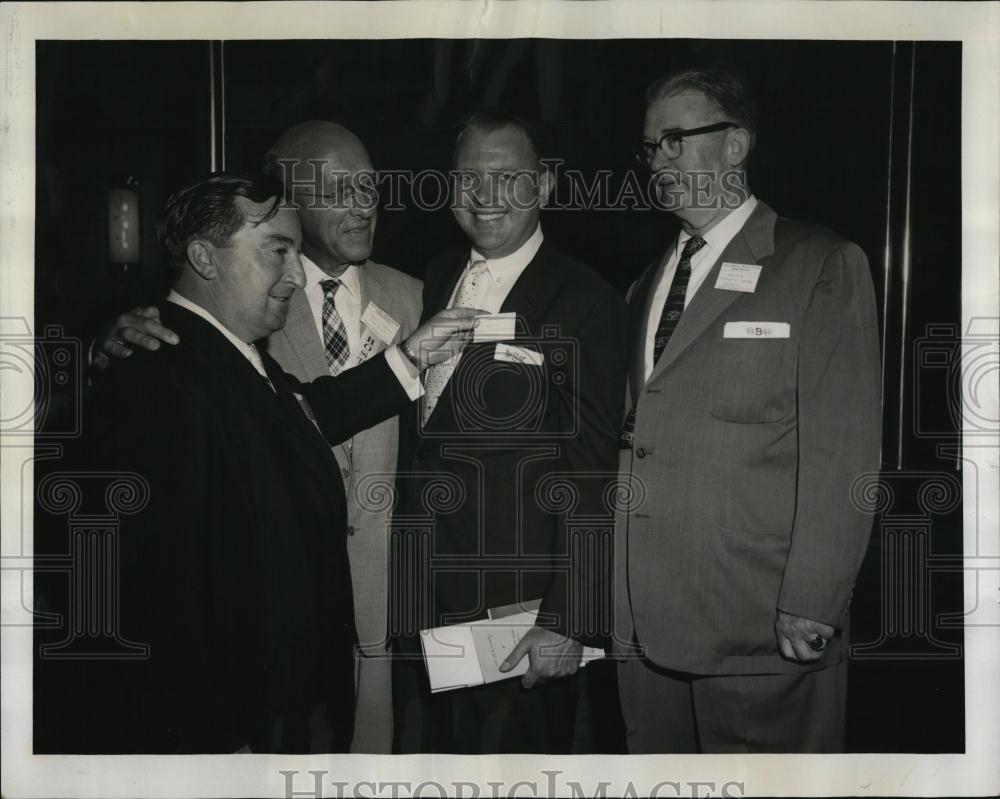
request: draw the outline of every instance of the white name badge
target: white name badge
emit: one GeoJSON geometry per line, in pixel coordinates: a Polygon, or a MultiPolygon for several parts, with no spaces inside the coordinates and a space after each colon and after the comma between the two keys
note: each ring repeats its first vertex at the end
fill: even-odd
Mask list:
{"type": "Polygon", "coordinates": [[[474,331],[473,343],[510,340],[515,338],[516,312],[501,313],[477,316],[474,331]]]}
{"type": "Polygon", "coordinates": [[[762,269],[762,265],[724,262],[721,267],[715,286],[716,289],[720,289],[750,293],[754,292],[762,269]]]}
{"type": "Polygon", "coordinates": [[[790,339],[790,324],[782,322],[755,322],[751,321],[745,322],[739,322],[729,322],[725,324],[723,337],[727,339],[756,339],[760,338],[777,339],[790,339]]]}
{"type": "Polygon", "coordinates": [[[363,325],[367,326],[377,338],[386,344],[391,344],[399,330],[400,325],[392,317],[373,302],[369,302],[360,320],[363,325]]]}
{"type": "Polygon", "coordinates": [[[498,342],[495,353],[494,360],[518,363],[536,366],[542,366],[544,361],[544,357],[542,353],[498,342]]]}

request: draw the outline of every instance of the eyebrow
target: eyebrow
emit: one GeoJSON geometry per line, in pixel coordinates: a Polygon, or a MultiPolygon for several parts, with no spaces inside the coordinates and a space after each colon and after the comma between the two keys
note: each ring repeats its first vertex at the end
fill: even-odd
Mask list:
{"type": "Polygon", "coordinates": [[[265,243],[277,242],[289,244],[295,244],[295,240],[290,237],[280,234],[276,234],[272,233],[267,235],[265,238],[265,243]]]}

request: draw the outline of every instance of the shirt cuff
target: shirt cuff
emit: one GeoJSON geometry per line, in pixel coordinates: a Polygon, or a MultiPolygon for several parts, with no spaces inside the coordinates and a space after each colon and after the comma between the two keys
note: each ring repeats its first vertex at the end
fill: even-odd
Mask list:
{"type": "Polygon", "coordinates": [[[391,346],[386,349],[385,354],[386,361],[410,400],[415,401],[424,395],[424,389],[419,378],[419,371],[399,350],[398,346],[391,346]]]}

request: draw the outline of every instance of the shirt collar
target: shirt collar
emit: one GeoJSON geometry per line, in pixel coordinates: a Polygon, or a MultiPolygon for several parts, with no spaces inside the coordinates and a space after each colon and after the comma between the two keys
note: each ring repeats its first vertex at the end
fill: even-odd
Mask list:
{"type": "Polygon", "coordinates": [[[199,316],[216,328],[243,356],[247,358],[259,373],[266,376],[261,357],[259,353],[253,344],[242,341],[218,320],[211,312],[172,289],[166,299],[171,302],[199,316]]]}
{"type": "Polygon", "coordinates": [[[487,265],[487,271],[497,286],[519,276],[535,256],[543,241],[543,235],[539,224],[532,235],[514,252],[506,256],[495,259],[485,258],[473,248],[471,251],[469,263],[470,265],[476,261],[485,260],[487,265]]]}
{"type": "MultiPolygon", "coordinates": [[[[757,199],[751,194],[739,207],[730,213],[706,233],[702,236],[709,248],[714,251],[722,251],[742,228],[758,204],[757,199]]],[[[692,236],[683,229],[678,237],[677,245],[679,253],[685,244],[692,236]]]]}
{"type": "MultiPolygon", "coordinates": [[[[306,287],[307,291],[319,285],[320,282],[331,277],[314,262],[304,254],[300,256],[306,279],[306,287]]],[[[358,273],[358,266],[351,264],[337,277],[341,282],[341,288],[346,290],[356,298],[360,298],[360,281],[358,273]]]]}

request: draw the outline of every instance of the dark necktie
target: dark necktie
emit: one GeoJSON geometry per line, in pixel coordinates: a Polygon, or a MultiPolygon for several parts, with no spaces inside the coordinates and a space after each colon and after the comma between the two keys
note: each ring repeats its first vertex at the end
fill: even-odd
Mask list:
{"type": "MultiPolygon", "coordinates": [[[[688,239],[684,247],[670,286],[654,339],[653,364],[657,363],[677,326],[684,310],[687,289],[692,269],[691,259],[707,242],[697,235],[688,239]]],[[[634,402],[622,427],[619,444],[620,448],[627,449],[633,447],[636,410],[634,402]]]]}
{"type": "Polygon", "coordinates": [[[322,322],[325,354],[331,374],[336,375],[341,371],[349,356],[349,347],[346,327],[335,306],[335,295],[341,284],[341,280],[332,278],[321,281],[320,285],[324,292],[324,303],[322,309],[322,322]]]}

